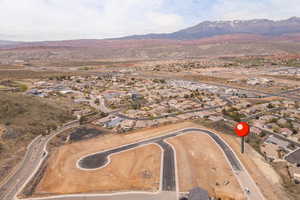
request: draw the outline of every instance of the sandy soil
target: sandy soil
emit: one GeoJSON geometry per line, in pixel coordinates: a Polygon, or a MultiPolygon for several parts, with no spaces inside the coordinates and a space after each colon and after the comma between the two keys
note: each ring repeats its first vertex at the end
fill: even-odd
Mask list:
{"type": "Polygon", "coordinates": [[[83,171],[76,168],[75,163],[78,157],[78,151],[80,151],[80,146],[74,145],[69,145],[61,148],[51,157],[49,166],[42,180],[36,189],[35,194],[42,194],[48,193],[55,194],[64,194],[102,192],[115,191],[142,190],[153,191],[159,189],[160,171],[161,151],[159,147],[155,145],[149,145],[117,154],[112,156],[111,163],[103,169],[91,171],[83,171]]]}
{"type": "Polygon", "coordinates": [[[177,156],[177,160],[179,183],[180,181],[179,188],[181,192],[186,192],[194,187],[198,186],[207,190],[211,196],[216,197],[232,199],[243,199],[243,192],[224,156],[222,152],[211,138],[205,134],[193,133],[188,134],[169,139],[167,140],[176,148],[177,156]]]}
{"type": "MultiPolygon", "coordinates": [[[[190,122],[184,122],[155,128],[151,128],[133,132],[126,134],[106,134],[93,139],[62,146],[52,155],[49,161],[49,166],[41,182],[37,188],[37,193],[69,193],[130,190],[156,190],[159,184],[160,164],[160,149],[156,146],[148,146],[141,149],[137,149],[113,156],[111,164],[102,170],[90,171],[82,171],[76,168],[75,164],[78,159],[88,154],[114,147],[161,135],[177,130],[189,127],[202,127],[190,122]],[[152,175],[149,180],[142,177],[140,173],[150,170],[152,175]]],[[[199,134],[195,135],[187,135],[181,140],[170,139],[182,155],[178,155],[178,159],[183,159],[179,163],[185,171],[179,172],[179,176],[189,177],[192,172],[196,173],[197,177],[190,180],[188,178],[182,179],[180,186],[181,190],[185,191],[198,184],[208,189],[210,193],[222,194],[226,190],[232,191],[238,194],[240,190],[222,153],[215,153],[220,151],[215,144],[210,144],[212,141],[199,134]],[[224,186],[225,179],[231,182],[226,186],[224,186]],[[184,149],[188,146],[195,146],[200,148],[194,148],[184,149]],[[221,185],[217,187],[214,185],[216,181],[221,185]],[[204,174],[200,169],[197,173],[198,168],[206,170],[204,174]],[[205,141],[200,146],[198,141],[205,141]],[[202,159],[192,159],[197,156],[202,159]],[[202,163],[205,158],[206,164],[202,163]],[[222,164],[218,164],[220,160],[222,164]],[[187,164],[190,161],[191,165],[187,164]]],[[[246,148],[246,153],[242,155],[240,152],[240,143],[238,138],[228,135],[220,134],[226,141],[236,152],[239,157],[267,199],[278,200],[286,200],[285,194],[279,184],[280,179],[271,167],[266,163],[249,147],[246,148]]]]}
{"type": "Polygon", "coordinates": [[[35,193],[38,194],[68,194],[73,193],[96,192],[136,190],[147,190],[152,191],[157,190],[159,186],[160,174],[161,152],[160,148],[155,145],[151,145],[112,156],[112,163],[105,168],[93,171],[83,171],[76,168],[76,163],[82,156],[114,147],[142,140],[183,128],[192,126],[194,124],[186,122],[176,125],[170,125],[162,127],[145,129],[141,131],[137,131],[126,134],[106,134],[93,139],[79,142],[63,146],[57,149],[51,156],[48,162],[48,167],[40,183],[37,187],[35,193]],[[146,179],[140,174],[148,174],[147,169],[150,173],[152,178],[146,179]]]}

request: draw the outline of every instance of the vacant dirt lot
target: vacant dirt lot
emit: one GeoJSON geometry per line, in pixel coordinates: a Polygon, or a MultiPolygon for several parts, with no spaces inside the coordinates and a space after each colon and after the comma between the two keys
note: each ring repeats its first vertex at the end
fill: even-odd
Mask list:
{"type": "Polygon", "coordinates": [[[79,170],[76,166],[76,162],[83,156],[114,147],[153,137],[176,130],[180,128],[189,127],[193,125],[192,123],[182,123],[178,125],[171,125],[157,128],[153,128],[131,133],[118,135],[114,134],[108,134],[102,135],[96,138],[67,145],[58,148],[51,156],[48,162],[48,166],[42,179],[36,189],[35,194],[39,195],[44,194],[60,194],[100,192],[136,190],[145,190],[154,191],[159,189],[160,175],[161,152],[160,148],[155,145],[150,145],[112,156],[112,163],[103,169],[92,171],[85,171],[79,170]]]}
{"type": "MultiPolygon", "coordinates": [[[[161,150],[156,145],[151,145],[112,156],[112,163],[105,168],[93,171],[84,171],[77,169],[75,165],[78,159],[85,155],[118,146],[142,140],[189,127],[197,127],[204,128],[199,125],[189,122],[174,124],[155,128],[151,128],[133,132],[126,134],[105,134],[93,139],[78,142],[60,147],[51,155],[46,172],[40,183],[37,187],[35,193],[39,195],[44,194],[62,194],[73,193],[123,191],[130,190],[142,190],[153,191],[157,190],[159,186],[161,150]]],[[[238,200],[241,190],[229,166],[222,153],[212,140],[205,135],[197,134],[189,134],[168,140],[177,148],[177,158],[180,187],[180,191],[187,191],[192,187],[198,185],[208,190],[210,194],[229,197],[233,194],[234,198],[238,200]]],[[[257,157],[247,149],[247,153],[243,155],[239,153],[240,147],[239,140],[232,136],[228,135],[220,134],[233,148],[256,182],[264,194],[271,199],[283,199],[277,178],[273,183],[269,180],[265,171],[266,167],[258,167],[259,163],[252,161],[257,157]]]]}
{"type": "Polygon", "coordinates": [[[130,143],[159,135],[193,125],[192,123],[182,123],[178,125],[172,125],[125,134],[120,135],[112,134],[103,135],[93,139],[82,141],[59,147],[51,156],[48,162],[48,166],[44,175],[35,192],[35,195],[50,194],[66,194],[100,192],[121,191],[132,190],[155,191],[159,189],[160,175],[161,152],[160,148],[155,145],[150,145],[112,156],[112,163],[103,169],[92,171],[84,171],[80,170],[76,167],[76,163],[82,156],[118,146],[130,143]]]}
{"type": "Polygon", "coordinates": [[[199,186],[205,189],[209,192],[210,196],[226,198],[243,199],[243,193],[234,175],[223,154],[210,137],[204,134],[194,133],[190,133],[185,135],[180,136],[167,140],[175,147],[177,154],[177,160],[179,183],[179,188],[181,192],[186,192],[195,187],[199,186]]]}
{"type": "MultiPolygon", "coordinates": [[[[111,163],[105,168],[98,170],[87,171],[79,170],[75,165],[76,162],[81,155],[80,149],[86,146],[78,143],[77,145],[68,145],[58,150],[50,159],[50,163],[42,180],[36,189],[35,194],[43,194],[47,193],[56,194],[87,193],[116,191],[139,190],[153,191],[159,189],[161,152],[160,148],[155,145],[150,145],[128,151],[118,154],[112,156],[111,163]]],[[[90,146],[90,150],[96,151],[97,146],[90,146]]]]}

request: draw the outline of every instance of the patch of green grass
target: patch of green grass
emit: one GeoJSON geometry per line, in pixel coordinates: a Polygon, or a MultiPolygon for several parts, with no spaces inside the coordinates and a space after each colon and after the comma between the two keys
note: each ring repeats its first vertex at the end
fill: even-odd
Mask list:
{"type": "Polygon", "coordinates": [[[28,86],[27,85],[22,83],[18,83],[18,87],[22,93],[23,92],[24,92],[28,90],[28,86]]]}

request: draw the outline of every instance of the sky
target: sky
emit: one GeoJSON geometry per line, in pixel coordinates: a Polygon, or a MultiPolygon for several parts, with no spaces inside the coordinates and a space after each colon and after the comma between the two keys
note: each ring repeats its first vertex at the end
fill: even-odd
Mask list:
{"type": "Polygon", "coordinates": [[[0,0],[0,40],[31,41],[57,40],[80,39],[97,39],[119,37],[136,34],[157,33],[165,33],[172,32],[195,25],[203,21],[210,20],[235,20],[265,18],[278,20],[300,15],[300,11],[299,0],[192,0],[0,0]]]}

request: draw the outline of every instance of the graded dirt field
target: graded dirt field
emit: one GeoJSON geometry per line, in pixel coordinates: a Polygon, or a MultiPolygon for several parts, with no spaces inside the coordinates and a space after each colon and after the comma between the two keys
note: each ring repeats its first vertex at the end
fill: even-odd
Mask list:
{"type": "Polygon", "coordinates": [[[243,199],[243,192],[233,173],[231,168],[226,160],[223,153],[212,139],[208,135],[191,132],[187,134],[173,138],[168,139],[168,142],[174,146],[176,150],[179,187],[180,192],[187,192],[193,188],[198,186],[207,190],[211,196],[231,199],[243,199]]]}
{"type": "Polygon", "coordinates": [[[143,190],[148,191],[154,191],[159,189],[160,172],[161,150],[157,145],[149,145],[113,155],[111,158],[111,163],[103,169],[88,171],[80,170],[74,165],[80,154],[79,147],[84,148],[85,145],[69,145],[59,149],[51,158],[49,165],[42,180],[36,189],[35,194],[43,194],[47,193],[56,194],[88,193],[99,192],[103,193],[111,191],[143,190]]]}
{"type": "Polygon", "coordinates": [[[35,191],[35,195],[50,194],[63,194],[86,193],[97,192],[99,193],[134,190],[149,191],[156,191],[159,189],[160,177],[161,149],[155,145],[149,145],[117,154],[112,156],[112,162],[105,168],[93,171],[82,171],[76,167],[76,163],[80,158],[89,154],[101,151],[126,144],[131,143],[160,135],[182,128],[191,126],[194,124],[186,122],[179,125],[172,125],[156,128],[151,128],[136,132],[125,134],[110,134],[102,135],[96,138],[65,145],[53,152],[47,164],[48,166],[42,178],[35,191]]]}
{"type": "MultiPolygon", "coordinates": [[[[157,191],[159,187],[160,177],[161,149],[155,145],[149,145],[117,154],[112,156],[112,162],[105,168],[93,171],[82,171],[76,167],[76,162],[82,157],[96,152],[162,135],[181,129],[194,127],[205,128],[192,122],[185,122],[153,128],[149,128],[124,134],[107,134],[88,140],[78,142],[60,147],[52,154],[48,162],[48,166],[40,182],[36,188],[35,195],[71,194],[76,193],[99,193],[125,191],[131,190],[140,191],[157,191]]],[[[174,145],[176,149],[180,191],[185,192],[194,186],[199,186],[208,190],[210,194],[216,194],[223,197],[230,197],[227,192],[235,194],[234,199],[240,199],[239,195],[241,191],[240,187],[231,170],[222,152],[208,136],[192,133],[167,140],[174,145]]],[[[259,157],[248,146],[244,155],[240,154],[240,145],[239,141],[235,136],[218,133],[235,151],[265,196],[273,200],[285,200],[281,189],[279,185],[280,181],[267,165],[259,166],[265,162],[257,160],[259,157]],[[269,175],[273,177],[269,179],[269,175]]]]}

